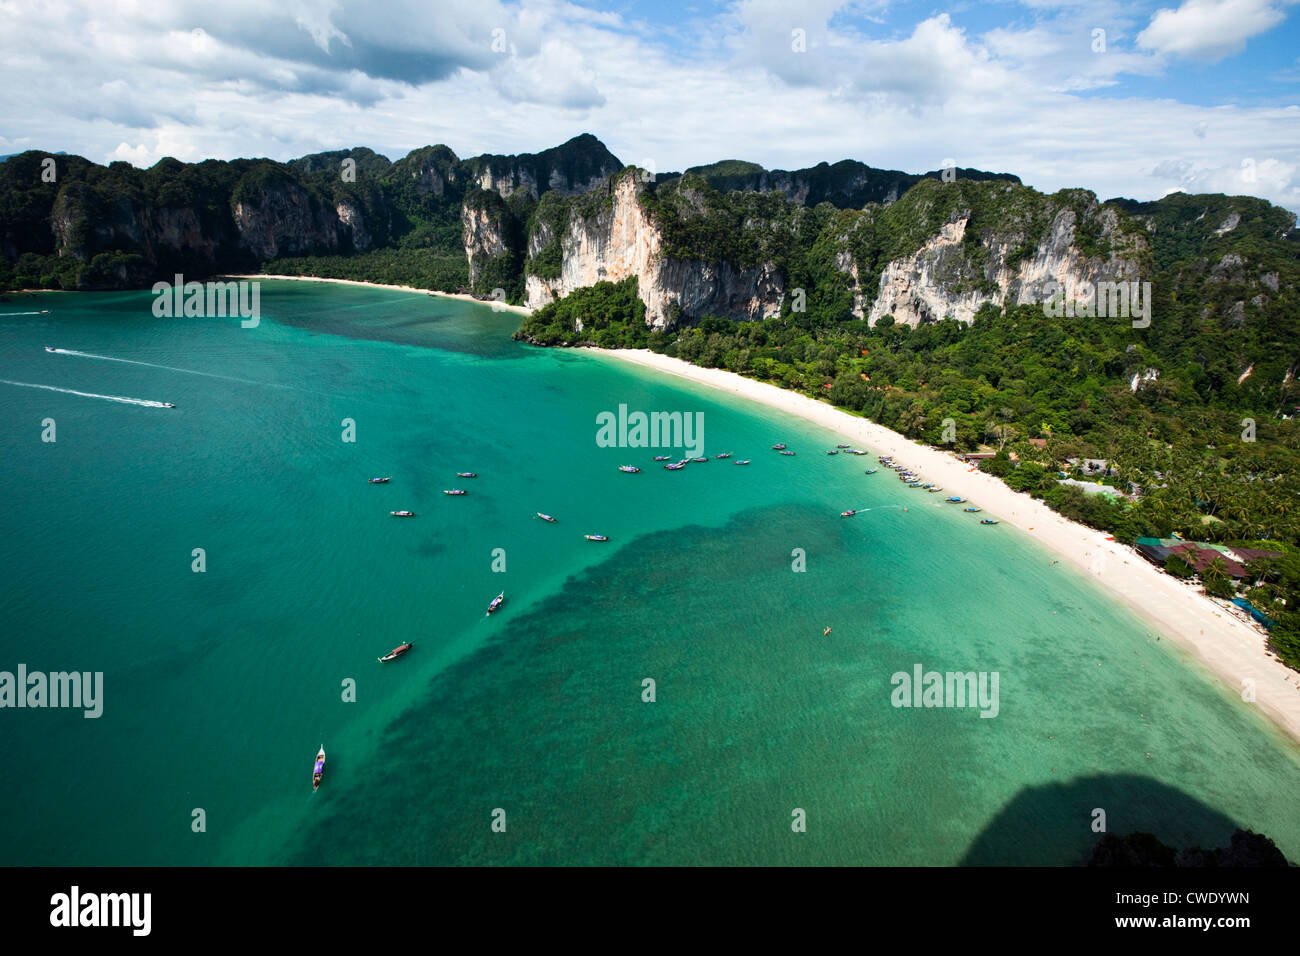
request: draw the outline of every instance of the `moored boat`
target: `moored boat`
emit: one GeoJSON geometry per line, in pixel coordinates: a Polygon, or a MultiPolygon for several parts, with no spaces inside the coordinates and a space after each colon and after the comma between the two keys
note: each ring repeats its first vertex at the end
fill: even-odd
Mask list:
{"type": "Polygon", "coordinates": [[[319,788],[325,768],[325,763],[326,755],[322,744],[317,754],[313,772],[313,791],[319,788]]]}
{"type": "Polygon", "coordinates": [[[986,518],[982,519],[980,523],[983,525],[995,525],[999,523],[997,519],[986,518]]]}
{"type": "Polygon", "coordinates": [[[788,447],[784,444],[773,444],[772,449],[780,451],[785,449],[788,447]]]}
{"type": "Polygon", "coordinates": [[[661,455],[659,456],[654,456],[653,460],[657,462],[669,461],[671,456],[661,455]]]}
{"type": "Polygon", "coordinates": [[[715,456],[718,459],[727,459],[731,458],[732,453],[728,452],[726,453],[722,453],[715,456]]]}
{"type": "Polygon", "coordinates": [[[749,465],[751,462],[751,460],[737,460],[733,463],[736,465],[749,465]]]}
{"type": "Polygon", "coordinates": [[[870,469],[866,469],[864,473],[868,475],[876,473],[877,469],[873,468],[868,468],[870,469]]]}
{"type": "Polygon", "coordinates": [[[386,477],[373,477],[368,479],[368,483],[373,483],[378,484],[387,483],[391,480],[391,476],[386,477]]]}
{"type": "Polygon", "coordinates": [[[444,494],[454,496],[466,495],[468,491],[461,489],[445,489],[443,492],[444,494]]]}
{"type": "Polygon", "coordinates": [[[778,453],[786,456],[795,456],[796,452],[787,450],[783,450],[778,453]]]}
{"type": "Polygon", "coordinates": [[[665,470],[674,470],[672,471],[680,470],[686,466],[684,464],[679,462],[680,463],[673,463],[667,464],[663,466],[665,470]]]}
{"type": "Polygon", "coordinates": [[[476,473],[468,472],[457,472],[456,475],[461,478],[468,478],[470,479],[479,477],[476,473]]]}
{"type": "Polygon", "coordinates": [[[390,511],[390,515],[398,517],[413,517],[417,514],[412,511],[390,511]]]}
{"type": "Polygon", "coordinates": [[[826,454],[829,455],[835,455],[839,454],[838,450],[828,450],[826,454]]]}
{"type": "Polygon", "coordinates": [[[484,616],[489,615],[498,609],[504,601],[504,592],[500,592],[495,598],[493,598],[486,611],[484,616]]]}
{"type": "Polygon", "coordinates": [[[406,642],[390,651],[389,653],[377,659],[380,663],[390,661],[400,656],[410,650],[413,646],[413,642],[406,642]]]}
{"type": "Polygon", "coordinates": [[[536,515],[539,518],[543,520],[554,524],[557,520],[556,518],[548,514],[537,512],[536,515]]]}
{"type": "Polygon", "coordinates": [[[963,510],[967,513],[979,513],[982,509],[975,507],[968,507],[963,510]]]}
{"type": "Polygon", "coordinates": [[[701,456],[691,458],[690,461],[701,463],[705,463],[710,460],[706,457],[701,456]]]}
{"type": "Polygon", "coordinates": [[[583,536],[590,541],[603,542],[609,540],[608,536],[602,535],[597,535],[587,534],[583,536]]]}
{"type": "Polygon", "coordinates": [[[620,472],[629,473],[638,473],[642,470],[639,467],[627,465],[621,465],[617,467],[620,472]]]}
{"type": "Polygon", "coordinates": [[[946,498],[946,501],[954,503],[962,503],[966,500],[959,496],[950,496],[946,498]]]}

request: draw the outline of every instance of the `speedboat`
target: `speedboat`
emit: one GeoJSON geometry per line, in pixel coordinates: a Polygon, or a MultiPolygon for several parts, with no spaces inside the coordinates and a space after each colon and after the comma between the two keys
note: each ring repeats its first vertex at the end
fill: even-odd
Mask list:
{"type": "Polygon", "coordinates": [[[963,510],[968,513],[979,513],[982,509],[975,507],[968,507],[963,510]]]}
{"type": "Polygon", "coordinates": [[[726,459],[731,458],[731,453],[722,453],[715,456],[718,459],[726,459]]]}
{"type": "Polygon", "coordinates": [[[857,513],[857,509],[851,509],[840,513],[840,517],[844,518],[853,516],[857,513]]]}
{"type": "Polygon", "coordinates": [[[468,493],[462,489],[447,489],[443,491],[444,494],[454,496],[466,495],[468,493]]]}
{"type": "Polygon", "coordinates": [[[608,536],[587,534],[583,536],[590,541],[604,542],[609,540],[608,536]]]}
{"type": "Polygon", "coordinates": [[[322,744],[317,754],[313,772],[312,785],[314,791],[318,789],[324,772],[326,755],[322,744]]]}
{"type": "Polygon", "coordinates": [[[997,519],[985,518],[987,519],[982,519],[980,523],[983,525],[995,525],[999,523],[997,519]]]}
{"type": "Polygon", "coordinates": [[[548,514],[537,512],[536,515],[539,518],[543,520],[554,524],[557,520],[556,518],[548,514]]]}
{"type": "Polygon", "coordinates": [[[171,403],[162,403],[163,407],[171,408],[175,408],[176,406],[175,404],[171,403]]]}
{"type": "Polygon", "coordinates": [[[654,456],[654,461],[658,462],[669,461],[671,456],[661,455],[659,456],[654,456]]]}
{"type": "Polygon", "coordinates": [[[774,444],[772,447],[773,449],[778,451],[786,449],[787,446],[784,444],[774,444]]]}
{"type": "Polygon", "coordinates": [[[410,650],[413,646],[413,642],[406,642],[390,651],[388,654],[378,658],[378,662],[385,662],[390,661],[400,656],[410,650]]]}
{"type": "Polygon", "coordinates": [[[619,471],[627,473],[638,473],[642,470],[639,467],[627,465],[621,465],[617,467],[619,471]]]}
{"type": "Polygon", "coordinates": [[[44,347],[45,351],[53,353],[57,350],[53,347],[48,346],[44,347]]]}
{"type": "Polygon", "coordinates": [[[387,483],[391,480],[391,476],[387,477],[376,477],[368,479],[368,483],[372,483],[376,484],[387,483]]]}
{"type": "Polygon", "coordinates": [[[749,465],[751,462],[751,460],[738,460],[733,463],[736,465],[749,465]]]}
{"type": "Polygon", "coordinates": [[[504,601],[504,591],[499,594],[493,599],[487,609],[485,616],[489,615],[498,609],[504,601]]]}
{"type": "Polygon", "coordinates": [[[793,451],[783,450],[778,453],[786,456],[795,456],[796,453],[793,451]]]}
{"type": "Polygon", "coordinates": [[[478,477],[476,473],[468,472],[457,472],[456,475],[461,478],[468,478],[470,479],[478,477]]]}
{"type": "Polygon", "coordinates": [[[412,517],[416,516],[416,513],[412,511],[407,511],[390,511],[390,515],[398,517],[412,517]]]}

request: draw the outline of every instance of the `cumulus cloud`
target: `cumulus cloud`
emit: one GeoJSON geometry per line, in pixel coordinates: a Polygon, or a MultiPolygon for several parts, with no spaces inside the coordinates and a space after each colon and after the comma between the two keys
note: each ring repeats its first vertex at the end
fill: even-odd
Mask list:
{"type": "Polygon", "coordinates": [[[1156,81],[1178,57],[1167,37],[1156,47],[1135,42],[1163,20],[1133,13],[1119,0],[1025,2],[1001,27],[976,31],[960,12],[899,16],[887,2],[745,0],[665,26],[555,0],[468,4],[444,0],[400,0],[381,9],[353,0],[225,0],[218,6],[73,0],[54,5],[0,2],[7,29],[0,37],[0,83],[13,92],[0,105],[0,154],[36,147],[149,165],[168,154],[184,160],[262,155],[280,158],[362,144],[396,159],[412,148],[443,141],[461,155],[541,150],[583,132],[596,133],[622,160],[665,172],[733,156],[787,169],[851,157],[879,167],[923,171],[953,157],[958,165],[1013,172],[1042,190],[1084,185],[1104,197],[1154,198],[1169,189],[1221,188],[1258,195],[1300,210],[1300,111],[1268,99],[1214,108],[1132,93],[1125,85],[1133,78],[1156,81]],[[1233,181],[1244,157],[1254,160],[1254,182],[1233,181]],[[1106,29],[1106,52],[1094,51],[1093,29],[1106,29]]]}
{"type": "Polygon", "coordinates": [[[1139,46],[1163,55],[1178,56],[1214,63],[1243,50],[1248,40],[1271,29],[1286,17],[1273,0],[1186,0],[1178,9],[1161,9],[1153,17],[1149,26],[1137,36],[1139,46]]]}

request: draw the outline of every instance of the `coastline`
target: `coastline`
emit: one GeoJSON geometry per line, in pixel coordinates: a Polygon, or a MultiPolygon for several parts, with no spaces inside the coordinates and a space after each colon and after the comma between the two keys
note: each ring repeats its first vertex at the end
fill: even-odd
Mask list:
{"type": "Polygon", "coordinates": [[[1258,709],[1296,743],[1300,743],[1300,677],[1268,653],[1263,635],[1198,590],[1155,568],[1130,547],[1108,539],[1104,533],[1066,519],[1041,502],[962,462],[950,453],[922,445],[876,423],[798,393],[719,369],[705,368],[645,350],[585,348],[590,353],[602,355],[705,385],[791,414],[917,468],[927,479],[941,481],[946,492],[968,498],[986,512],[1030,537],[1123,602],[1149,626],[1197,659],[1237,702],[1241,700],[1244,679],[1254,679],[1258,709]]]}
{"type": "Polygon", "coordinates": [[[468,294],[444,292],[424,289],[403,285],[384,284],[366,281],[323,277],[270,274],[226,274],[217,278],[244,280],[273,280],[321,282],[423,294],[470,302],[503,311],[508,311],[523,315],[531,314],[531,310],[524,306],[519,306],[482,300],[468,294]]]}

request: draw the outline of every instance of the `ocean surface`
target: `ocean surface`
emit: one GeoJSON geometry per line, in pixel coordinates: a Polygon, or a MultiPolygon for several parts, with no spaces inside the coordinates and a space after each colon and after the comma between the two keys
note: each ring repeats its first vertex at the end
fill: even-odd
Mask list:
{"type": "Polygon", "coordinates": [[[0,484],[0,670],[103,672],[102,717],[71,709],[0,709],[0,864],[154,865],[373,864],[1081,864],[1097,839],[1098,810],[1112,833],[1144,830],[1173,845],[1223,846],[1236,826],[1262,831],[1300,861],[1300,750],[1179,651],[1027,538],[904,485],[869,457],[825,454],[839,439],[784,414],[595,355],[531,348],[509,340],[519,317],[461,301],[327,284],[264,282],[257,328],[226,318],[154,318],[150,293],[13,295],[0,304],[0,484]],[[668,472],[650,459],[682,449],[600,447],[597,415],[628,410],[703,413],[705,454],[735,456],[668,472]],[[998,674],[997,716],[973,707],[893,707],[893,674],[926,671],[998,674]],[[322,788],[311,791],[310,768],[322,742],[329,756],[322,788]],[[392,664],[375,659],[408,639],[415,649],[392,664]],[[486,618],[486,604],[504,589],[505,607],[486,618]],[[781,440],[799,454],[783,458],[769,448],[781,440]]]}

